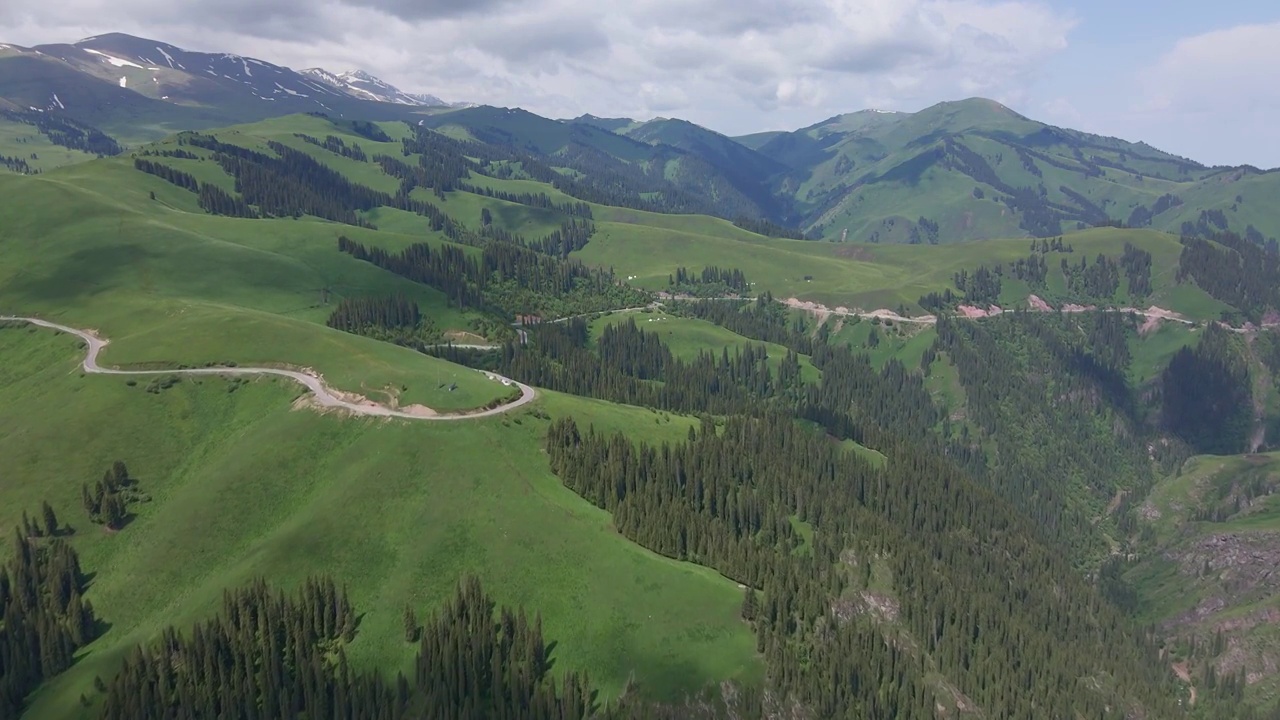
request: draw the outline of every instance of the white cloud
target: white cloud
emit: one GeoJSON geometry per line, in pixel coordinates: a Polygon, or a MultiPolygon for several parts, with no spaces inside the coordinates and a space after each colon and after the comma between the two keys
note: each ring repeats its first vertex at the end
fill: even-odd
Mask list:
{"type": "Polygon", "coordinates": [[[795,125],[874,104],[903,110],[975,93],[1014,103],[1025,95],[1040,61],[1064,48],[1075,21],[1038,0],[603,0],[592,5],[566,0],[481,0],[459,13],[457,3],[398,0],[204,0],[175,4],[168,0],[7,0],[0,4],[0,27],[9,28],[2,39],[26,44],[72,40],[85,35],[117,30],[152,37],[196,50],[236,52],[295,67],[362,68],[410,91],[528,109],[549,115],[680,115],[730,133],[795,125]]]}
{"type": "Polygon", "coordinates": [[[1280,86],[1274,82],[1272,69],[1280,66],[1280,22],[1239,26],[1181,39],[1151,65],[1137,72],[1137,91],[1122,121],[1127,132],[1160,147],[1210,163],[1280,166],[1280,131],[1272,120],[1280,111],[1280,86]]]}
{"type": "Polygon", "coordinates": [[[1063,127],[1067,127],[1075,129],[1083,129],[1084,116],[1069,99],[1062,97],[1058,97],[1041,104],[1039,118],[1045,122],[1063,127]]]}
{"type": "Polygon", "coordinates": [[[1269,71],[1280,64],[1280,22],[1271,24],[1249,25],[1215,31],[1180,40],[1152,66],[1140,74],[1144,92],[1137,107],[1138,111],[1157,112],[1173,111],[1188,112],[1220,111],[1227,107],[1251,106],[1259,110],[1280,108],[1280,88],[1269,71]]]}

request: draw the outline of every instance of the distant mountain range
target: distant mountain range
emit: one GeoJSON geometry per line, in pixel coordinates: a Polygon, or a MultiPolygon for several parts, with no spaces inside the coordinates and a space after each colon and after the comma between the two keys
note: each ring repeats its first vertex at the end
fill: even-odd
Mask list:
{"type": "Polygon", "coordinates": [[[458,107],[433,96],[409,94],[362,71],[335,73],[318,68],[297,71],[258,59],[233,54],[192,52],[163,42],[116,33],[87,38],[72,44],[48,44],[29,48],[0,44],[0,96],[19,107],[68,113],[76,119],[113,129],[140,116],[156,120],[167,130],[253,120],[298,112],[314,111],[379,119],[404,116],[379,105],[395,105],[421,112],[458,107]],[[170,104],[169,110],[158,110],[150,100],[170,104]]]}
{"type": "Polygon", "coordinates": [[[1196,235],[1230,229],[1263,245],[1280,236],[1280,174],[1251,167],[1211,167],[1137,143],[1052,126],[1032,120],[996,102],[979,98],[939,104],[915,113],[868,110],[839,115],[800,130],[767,132],[732,138],[681,119],[657,118],[648,121],[587,115],[555,121],[520,109],[481,107],[405,92],[362,71],[333,72],[317,67],[299,71],[240,55],[190,52],[162,42],[109,33],[74,43],[23,47],[0,44],[0,110],[53,112],[104,132],[128,146],[183,129],[204,129],[308,111],[361,120],[401,120],[565,160],[551,163],[568,169],[605,168],[633,191],[646,186],[662,207],[768,221],[821,238],[888,243],[936,243],[1022,235],[1049,236],[1089,226],[1122,224],[1196,235]]]}

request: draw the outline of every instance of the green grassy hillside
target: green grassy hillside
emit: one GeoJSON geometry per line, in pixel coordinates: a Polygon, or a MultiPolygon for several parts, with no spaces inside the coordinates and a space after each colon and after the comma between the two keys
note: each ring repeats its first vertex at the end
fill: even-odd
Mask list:
{"type": "MultiPolygon", "coordinates": [[[[771,671],[818,707],[834,673],[886,679],[840,707],[872,709],[881,689],[925,715],[966,704],[992,715],[1022,716],[1046,692],[1083,717],[1127,698],[1159,712],[1168,698],[1164,668],[1136,667],[1144,652],[1064,560],[1078,534],[1101,555],[1115,523],[1100,516],[1117,489],[1145,488],[1147,431],[1122,403],[1089,406],[1102,381],[1079,375],[1070,350],[1093,316],[1072,316],[1029,347],[1034,323],[1017,318],[953,327],[828,317],[747,303],[741,317],[716,317],[738,331],[657,311],[608,314],[592,323],[543,324],[521,347],[439,352],[543,385],[535,403],[504,415],[458,423],[383,421],[308,410],[292,383],[186,378],[163,390],[77,371],[80,350],[71,338],[28,328],[0,329],[0,450],[9,467],[0,479],[0,531],[48,499],[77,531],[71,539],[93,579],[88,597],[109,627],[71,668],[36,694],[30,717],[70,716],[97,674],[109,675],[127,649],[214,613],[224,591],[263,574],[286,588],[315,573],[332,573],[365,616],[348,654],[357,667],[392,672],[412,665],[400,612],[438,606],[462,575],[477,574],[498,599],[542,614],[558,670],[585,670],[609,698],[633,676],[645,696],[669,700],[730,679],[761,688],[760,632],[771,671]],[[634,442],[723,444],[727,460],[779,438],[782,463],[756,475],[709,477],[707,503],[641,481],[627,498],[606,482],[595,498],[581,483],[607,475],[570,464],[605,456],[544,447],[550,422],[567,417],[634,442]],[[771,382],[786,348],[768,343],[768,359],[661,376],[662,388],[589,352],[606,325],[633,319],[681,358],[746,345],[748,334],[806,349],[797,374],[771,382]],[[80,505],[80,490],[115,459],[127,461],[150,500],[116,533],[91,523],[80,505]],[[835,445],[872,459],[885,476],[853,464],[809,474],[814,453],[835,445]],[[1007,668],[1026,661],[1033,679],[989,678],[961,658],[971,648],[1007,668]],[[1070,688],[1089,672],[1111,673],[1123,687],[1100,698],[1070,688]],[[931,615],[952,610],[973,627],[948,627],[939,645],[926,650],[931,615]],[[546,391],[546,386],[666,408],[658,412],[546,391]],[[976,628],[987,638],[1024,632],[1028,647],[972,638],[976,628]],[[736,581],[756,585],[766,604],[754,607],[736,581]],[[1014,390],[985,381],[986,366],[996,366],[1014,390]],[[964,470],[938,448],[960,441],[964,470]],[[1025,609],[1004,604],[1009,586],[1030,600],[1025,609]],[[897,640],[911,656],[895,674],[897,640]],[[1111,457],[1134,461],[1109,478],[1111,457]],[[1040,612],[1068,620],[1042,628],[1040,612]],[[1070,592],[1037,594],[1053,582],[1070,592]],[[798,416],[807,428],[787,439],[798,416]]],[[[111,337],[103,363],[146,368],[226,363],[315,367],[333,386],[380,400],[450,410],[486,405],[509,390],[468,368],[324,325],[340,300],[397,295],[413,301],[436,329],[511,337],[512,309],[491,300],[531,288],[530,274],[573,282],[587,272],[536,242],[590,213],[595,232],[569,259],[615,271],[592,289],[613,308],[643,305],[651,298],[616,281],[660,291],[676,268],[738,268],[758,291],[849,308],[919,310],[916,301],[984,265],[1008,268],[1031,252],[1027,239],[916,246],[774,240],[706,215],[667,215],[593,202],[568,205],[575,168],[430,136],[402,146],[410,128],[294,116],[141,147],[138,159],[188,174],[169,182],[120,156],[1,181],[0,314],[39,315],[111,337]],[[256,214],[273,203],[263,176],[301,196],[324,195],[305,210],[278,201],[271,220],[208,214],[209,199],[241,200],[257,189],[256,214]],[[421,242],[450,265],[338,249],[338,238],[391,254],[421,242]],[[438,267],[472,278],[479,262],[494,264],[475,286],[451,288],[438,267]]],[[[1054,304],[1078,299],[1057,261],[1117,257],[1128,242],[1151,254],[1151,291],[1138,298],[1123,285],[1104,304],[1154,303],[1205,321],[1224,307],[1174,278],[1181,246],[1173,236],[1150,230],[1098,229],[1068,236],[1072,252],[1050,253],[1043,288],[1008,277],[995,302],[1018,308],[1032,291],[1054,304]]],[[[1134,340],[1123,327],[1100,342],[1133,345],[1133,386],[1148,382],[1197,331],[1159,330],[1134,340]]],[[[581,131],[602,143],[631,142],[557,124],[533,141],[566,161],[581,131]]],[[[662,355],[649,338],[621,333],[618,348],[645,364],[662,355]]],[[[887,118],[843,119],[846,129],[892,133],[887,118]]],[[[493,131],[509,118],[474,112],[493,131]]],[[[732,465],[707,455],[708,474],[732,465]]],[[[479,125],[449,131],[480,138],[479,125]]]]}
{"type": "Polygon", "coordinates": [[[1273,571],[1280,557],[1280,454],[1196,457],[1156,486],[1137,510],[1146,547],[1124,576],[1135,592],[1139,611],[1147,621],[1157,623],[1170,638],[1171,662],[1187,662],[1191,672],[1198,677],[1211,667],[1222,677],[1244,669],[1250,674],[1250,698],[1264,706],[1280,696],[1280,685],[1273,674],[1262,670],[1274,661],[1280,605],[1273,571]]]}
{"type": "MultiPolygon", "coordinates": [[[[422,403],[439,409],[477,407],[503,395],[504,388],[451,364],[401,348],[323,327],[337,297],[394,291],[415,298],[440,328],[466,329],[467,317],[447,307],[438,293],[335,251],[336,226],[314,221],[251,221],[195,214],[184,208],[189,195],[155,178],[137,172],[120,160],[111,159],[30,178],[0,176],[0,192],[16,201],[0,210],[0,305],[7,314],[41,316],[75,326],[94,328],[113,342],[102,358],[107,363],[158,367],[226,362],[313,367],[340,389],[422,403]],[[456,378],[459,390],[451,393],[437,388],[442,378],[456,378]],[[63,207],[78,208],[69,216],[63,207]]],[[[374,232],[351,228],[342,231],[355,237],[370,237],[374,232]]]]}
{"type": "MultiPolygon", "coordinates": [[[[663,227],[602,222],[592,242],[575,255],[588,263],[610,267],[640,286],[657,290],[667,286],[668,276],[681,266],[696,268],[712,265],[742,269],[756,292],[770,291],[777,297],[794,297],[836,307],[871,309],[906,307],[920,313],[917,302],[922,295],[954,287],[954,274],[963,270],[971,272],[981,266],[1009,265],[1030,255],[1029,240],[991,240],[939,246],[848,244],[768,239],[743,233],[741,240],[726,233],[714,236],[700,232],[706,226],[682,225],[671,215],[663,227]]],[[[1081,302],[1064,286],[1061,258],[1077,264],[1082,257],[1091,262],[1100,254],[1117,258],[1126,242],[1152,253],[1152,294],[1139,298],[1117,295],[1112,304],[1155,304],[1200,320],[1217,318],[1225,306],[1193,285],[1177,283],[1175,278],[1181,246],[1174,236],[1152,231],[1103,228],[1068,236],[1074,252],[1049,254],[1046,286],[1037,289],[1007,278],[999,301],[1006,307],[1026,307],[1029,295],[1036,294],[1056,307],[1064,302],[1081,302]]]]}
{"type": "Polygon", "coordinates": [[[126,648],[152,638],[165,624],[196,622],[216,610],[224,590],[262,574],[286,588],[314,573],[330,573],[348,585],[357,606],[367,611],[349,656],[361,667],[406,668],[414,649],[404,642],[400,611],[407,602],[426,609],[443,600],[463,573],[478,574],[502,602],[520,603],[543,614],[559,669],[586,670],[608,692],[617,692],[631,675],[656,697],[675,697],[721,679],[751,679],[759,674],[751,632],[738,619],[741,590],[706,569],[659,558],[614,533],[607,515],[567,491],[550,472],[540,448],[547,415],[577,417],[579,422],[653,441],[682,439],[691,420],[551,394],[515,415],[465,423],[422,423],[353,419],[289,409],[298,388],[282,381],[260,380],[238,387],[220,379],[186,380],[157,395],[117,379],[75,373],[80,354],[75,340],[46,331],[0,329],[0,449],[8,468],[0,479],[0,527],[7,529],[46,498],[77,531],[71,539],[94,578],[90,598],[110,627],[74,668],[36,696],[28,717],[76,717],[79,694],[90,691],[95,674],[107,676],[126,648]],[[136,507],[137,517],[117,534],[90,523],[80,506],[80,484],[95,481],[113,460],[124,459],[152,501],[136,507]]]}
{"type": "MultiPolygon", "coordinates": [[[[725,349],[731,350],[749,345],[762,345],[766,348],[772,366],[776,367],[786,355],[788,349],[777,344],[754,341],[707,321],[645,310],[644,312],[611,314],[596,319],[591,325],[593,340],[606,326],[633,321],[643,331],[654,334],[669,347],[675,357],[691,361],[703,352],[718,354],[725,349]]],[[[807,382],[815,382],[821,374],[805,356],[801,361],[801,376],[807,382]]]]}
{"type": "Polygon", "coordinates": [[[1201,234],[1228,228],[1243,235],[1251,225],[1265,239],[1280,236],[1280,217],[1266,204],[1241,202],[1244,195],[1274,196],[1280,176],[1247,169],[1219,171],[1147,146],[1046,125],[1029,119],[991,100],[977,99],[941,103],[916,113],[859,112],[840,116],[799,131],[748,140],[753,148],[793,169],[780,191],[793,197],[807,231],[820,231],[824,237],[890,243],[917,242],[953,242],[1020,235],[1048,236],[1114,220],[1179,233],[1189,221],[1201,234]],[[1219,224],[1201,218],[1206,211],[1226,212],[1219,224]],[[923,220],[938,226],[932,238],[923,220]]]}
{"type": "MultiPolygon", "coordinates": [[[[62,166],[76,164],[92,160],[95,156],[83,151],[56,145],[33,126],[0,117],[0,156],[22,160],[33,172],[39,172],[62,166]]],[[[0,163],[0,173],[13,171],[0,163]]]]}
{"type": "MultiPolygon", "coordinates": [[[[672,700],[724,680],[757,681],[762,673],[751,631],[739,618],[741,588],[710,570],[658,557],[615,533],[609,517],[564,488],[550,472],[541,445],[548,418],[574,416],[580,423],[655,441],[683,439],[693,420],[543,391],[535,404],[510,415],[455,424],[372,421],[290,408],[302,390],[284,381],[185,380],[157,394],[122,379],[76,373],[81,351],[74,340],[50,332],[11,327],[0,331],[0,451],[11,467],[0,479],[0,529],[8,529],[47,498],[78,531],[72,540],[94,580],[90,599],[110,627],[74,667],[35,696],[29,717],[73,717],[96,675],[109,676],[125,651],[171,624],[185,626],[216,611],[223,592],[261,574],[286,587],[318,572],[341,579],[366,614],[350,656],[362,668],[409,669],[414,649],[403,641],[400,612],[407,602],[425,610],[441,602],[464,574],[477,574],[500,600],[543,614],[558,669],[587,671],[606,694],[616,694],[633,677],[648,696],[672,700]],[[104,533],[80,509],[80,488],[116,458],[127,461],[152,499],[120,533],[104,533]]],[[[39,316],[94,330],[112,341],[100,360],[107,365],[150,368],[228,363],[316,368],[332,386],[381,401],[455,411],[485,405],[511,391],[466,367],[323,326],[337,299],[395,292],[414,299],[439,329],[467,330],[474,317],[450,307],[438,292],[336,251],[338,234],[384,249],[447,242],[416,215],[383,208],[370,216],[389,225],[376,231],[311,218],[254,220],[207,215],[189,192],[133,168],[131,157],[119,157],[66,167],[32,177],[0,176],[0,278],[0,313],[39,316]]],[[[295,147],[358,182],[396,187],[376,165],[340,157],[294,138],[293,133],[338,134],[372,154],[400,148],[359,138],[320,118],[296,118],[297,125],[274,120],[218,132],[225,141],[261,151],[271,139],[295,147]]],[[[508,229],[536,234],[559,214],[456,191],[439,204],[468,223],[485,207],[508,229]]],[[[210,160],[163,158],[166,163],[229,190],[235,184],[210,160]]],[[[176,150],[172,141],[150,149],[176,150]]]]}

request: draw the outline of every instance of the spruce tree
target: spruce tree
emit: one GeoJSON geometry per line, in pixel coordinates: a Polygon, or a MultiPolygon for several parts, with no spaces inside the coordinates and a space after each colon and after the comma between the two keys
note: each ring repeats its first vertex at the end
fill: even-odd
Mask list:
{"type": "Polygon", "coordinates": [[[42,512],[46,534],[51,537],[56,535],[59,526],[55,511],[46,500],[42,505],[42,512]]]}
{"type": "Polygon", "coordinates": [[[744,620],[751,622],[756,619],[758,602],[754,588],[747,587],[744,592],[744,596],[741,611],[741,615],[744,620]]]}
{"type": "Polygon", "coordinates": [[[406,642],[412,643],[418,641],[420,634],[420,626],[416,614],[411,605],[406,605],[404,612],[404,618],[405,636],[406,642]]]}
{"type": "Polygon", "coordinates": [[[113,493],[106,496],[104,507],[103,522],[109,529],[118,530],[122,528],[126,515],[126,509],[123,502],[118,494],[113,493]]]}

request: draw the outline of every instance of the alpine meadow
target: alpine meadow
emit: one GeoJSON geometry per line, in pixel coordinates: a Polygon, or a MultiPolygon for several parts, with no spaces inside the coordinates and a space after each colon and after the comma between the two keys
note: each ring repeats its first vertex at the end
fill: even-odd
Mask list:
{"type": "Polygon", "coordinates": [[[942,101],[915,112],[855,111],[799,129],[731,137],[682,119],[564,118],[404,91],[363,71],[295,70],[271,62],[110,32],[70,44],[0,45],[0,690],[0,718],[575,719],[1165,720],[1280,719],[1280,206],[1280,171],[1209,165],[1137,143],[1040,123],[988,98],[942,101]]]}

